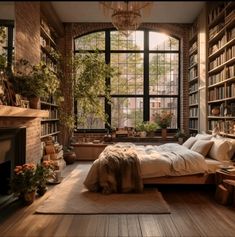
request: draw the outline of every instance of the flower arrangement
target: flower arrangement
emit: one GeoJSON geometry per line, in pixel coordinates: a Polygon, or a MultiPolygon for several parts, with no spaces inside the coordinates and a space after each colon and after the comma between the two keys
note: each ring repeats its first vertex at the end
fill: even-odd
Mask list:
{"type": "Polygon", "coordinates": [[[35,174],[36,174],[36,166],[33,164],[28,163],[21,166],[16,166],[14,170],[14,175],[12,181],[12,191],[17,195],[18,195],[31,192],[36,191],[37,185],[37,178],[35,174]]]}
{"type": "Polygon", "coordinates": [[[12,190],[15,195],[19,195],[27,193],[33,192],[41,188],[45,188],[46,187],[47,179],[54,174],[54,170],[57,168],[54,162],[55,161],[50,160],[48,161],[43,161],[42,164],[37,164],[37,165],[29,163],[24,164],[19,166],[16,166],[14,170],[14,175],[11,182],[11,186],[12,190]]]}
{"type": "Polygon", "coordinates": [[[162,128],[166,128],[170,126],[172,118],[173,118],[173,113],[166,111],[161,111],[160,115],[159,113],[156,113],[154,117],[155,117],[155,121],[161,129],[162,128]]]}

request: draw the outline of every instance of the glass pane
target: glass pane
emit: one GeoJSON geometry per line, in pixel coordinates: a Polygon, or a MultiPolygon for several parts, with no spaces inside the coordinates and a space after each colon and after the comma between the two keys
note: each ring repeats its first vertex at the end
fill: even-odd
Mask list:
{"type": "Polygon", "coordinates": [[[0,55],[2,55],[5,59],[6,61],[7,59],[7,49],[8,43],[7,45],[8,39],[8,34],[7,27],[3,26],[0,26],[0,34],[1,32],[0,41],[0,55]]]}
{"type": "Polygon", "coordinates": [[[111,50],[143,50],[144,48],[144,32],[142,31],[133,31],[128,37],[124,36],[121,32],[117,31],[111,31],[111,50]]]}
{"type": "MultiPolygon", "coordinates": [[[[96,110],[96,108],[94,108],[93,113],[91,112],[87,117],[86,122],[85,120],[83,124],[80,123],[79,125],[79,121],[77,121],[77,129],[104,129],[105,127],[105,125],[104,120],[103,120],[95,114],[96,110]]],[[[78,100],[77,102],[77,116],[78,120],[82,116],[82,112],[81,105],[78,100]]],[[[101,106],[103,106],[103,114],[104,112],[104,98],[99,98],[101,106]]]]}
{"type": "Polygon", "coordinates": [[[178,93],[178,80],[179,76],[178,65],[178,54],[176,53],[151,53],[149,56],[149,91],[150,95],[177,95],[178,93]]]}
{"type": "Polygon", "coordinates": [[[163,33],[155,32],[149,32],[149,49],[152,50],[179,50],[179,40],[169,36],[163,33]]]}
{"type": "Polygon", "coordinates": [[[96,50],[94,49],[104,50],[105,48],[105,32],[95,32],[97,33],[92,33],[75,39],[74,41],[75,43],[75,50],[96,50]]]}
{"type": "Polygon", "coordinates": [[[154,116],[156,113],[161,114],[162,111],[167,111],[165,112],[173,113],[173,117],[171,121],[171,126],[168,128],[177,128],[177,115],[178,117],[177,110],[177,98],[162,98],[156,97],[150,99],[150,120],[153,121],[154,121],[154,116]]]}
{"type": "Polygon", "coordinates": [[[111,121],[112,127],[118,128],[122,128],[126,126],[131,127],[135,127],[137,123],[142,122],[143,120],[143,98],[125,98],[121,97],[123,98],[113,98],[111,107],[112,111],[112,117],[111,121]]]}
{"type": "Polygon", "coordinates": [[[112,53],[111,56],[111,66],[115,67],[119,74],[112,78],[111,79],[111,94],[127,95],[142,94],[143,94],[143,54],[141,53],[112,53]]]}

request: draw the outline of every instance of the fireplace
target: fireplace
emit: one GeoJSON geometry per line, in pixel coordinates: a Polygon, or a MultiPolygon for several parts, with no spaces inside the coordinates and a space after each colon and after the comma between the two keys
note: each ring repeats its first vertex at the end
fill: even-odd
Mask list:
{"type": "Polygon", "coordinates": [[[10,193],[10,179],[11,179],[16,165],[21,165],[25,163],[26,159],[26,129],[25,127],[22,127],[18,128],[0,128],[0,195],[2,196],[11,194],[10,193]]]}

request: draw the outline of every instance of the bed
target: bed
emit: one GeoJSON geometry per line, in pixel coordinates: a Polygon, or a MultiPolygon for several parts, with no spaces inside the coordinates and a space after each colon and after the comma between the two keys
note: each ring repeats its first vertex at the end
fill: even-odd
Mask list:
{"type": "MultiPolygon", "coordinates": [[[[107,146],[98,159],[94,161],[88,174],[83,184],[91,191],[99,191],[101,186],[104,187],[104,192],[116,192],[116,189],[110,190],[109,185],[116,185],[117,178],[121,184],[128,183],[131,185],[137,185],[136,191],[141,190],[141,186],[140,181],[143,184],[213,184],[215,180],[214,177],[215,171],[220,167],[224,160],[230,160],[234,152],[235,148],[230,141],[213,137],[208,135],[202,135],[190,138],[182,145],[175,143],[169,143],[157,146],[153,145],[136,145],[132,143],[118,143],[113,145],[107,146]],[[132,159],[127,165],[131,171],[126,173],[126,167],[124,173],[119,171],[120,167],[124,167],[122,163],[118,163],[120,157],[122,157],[121,161],[125,160],[132,159]],[[114,168],[113,170],[114,164],[119,167],[118,173],[114,168]],[[110,156],[113,160],[111,165],[109,165],[110,156]],[[138,180],[139,177],[142,181],[138,180]]],[[[131,188],[125,190],[131,191],[131,188]]]]}

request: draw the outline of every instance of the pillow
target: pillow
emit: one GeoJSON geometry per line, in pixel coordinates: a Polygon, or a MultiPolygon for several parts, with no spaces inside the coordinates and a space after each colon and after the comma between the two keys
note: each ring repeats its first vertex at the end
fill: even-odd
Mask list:
{"type": "Polygon", "coordinates": [[[190,137],[181,145],[187,147],[189,150],[197,140],[195,137],[190,137]]]}
{"type": "Polygon", "coordinates": [[[206,134],[198,134],[194,137],[199,140],[199,139],[202,140],[210,140],[213,136],[214,138],[214,135],[206,134]]]}
{"type": "Polygon", "coordinates": [[[208,153],[210,149],[213,144],[213,141],[207,140],[197,140],[193,145],[191,148],[191,150],[192,150],[199,153],[205,157],[208,153]]]}
{"type": "Polygon", "coordinates": [[[219,161],[230,160],[229,153],[231,148],[231,144],[227,141],[224,139],[212,138],[211,141],[213,141],[213,144],[208,154],[209,157],[211,158],[219,161]]]}
{"type": "Polygon", "coordinates": [[[222,136],[217,135],[216,138],[219,139],[224,140],[228,142],[230,146],[230,148],[228,152],[228,158],[230,161],[233,157],[235,153],[235,139],[222,137],[222,136]]]}

